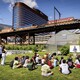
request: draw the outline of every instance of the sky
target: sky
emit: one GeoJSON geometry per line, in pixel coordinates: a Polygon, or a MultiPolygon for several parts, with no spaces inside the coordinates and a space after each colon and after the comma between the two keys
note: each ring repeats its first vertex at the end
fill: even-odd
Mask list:
{"type": "MultiPolygon", "coordinates": [[[[32,8],[33,7],[37,8],[38,9],[48,16],[49,21],[50,20],[54,20],[54,5],[56,7],[61,14],[61,18],[72,17],[77,18],[75,19],[80,19],[80,0],[0,0],[0,24],[3,24],[12,25],[12,6],[14,5],[15,1],[19,1],[23,2],[32,8]]],[[[59,16],[57,12],[56,13],[56,16],[55,16],[57,20],[59,17],[59,16]]]]}

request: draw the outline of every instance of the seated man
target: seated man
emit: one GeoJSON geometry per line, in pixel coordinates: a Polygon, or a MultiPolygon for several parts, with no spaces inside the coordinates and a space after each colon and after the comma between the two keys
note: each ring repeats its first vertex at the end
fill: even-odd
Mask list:
{"type": "Polygon", "coordinates": [[[63,60],[63,64],[62,62],[59,66],[60,66],[60,69],[59,69],[61,73],[65,74],[69,74],[71,71],[70,72],[69,67],[67,63],[66,64],[66,60],[63,60]]]}
{"type": "Polygon", "coordinates": [[[28,70],[32,70],[37,69],[37,68],[34,62],[33,63],[33,59],[31,59],[29,63],[27,65],[28,70]]]}
{"type": "Polygon", "coordinates": [[[49,66],[45,63],[41,68],[42,73],[40,74],[43,76],[49,76],[53,74],[53,72],[51,72],[51,70],[49,66]]]}

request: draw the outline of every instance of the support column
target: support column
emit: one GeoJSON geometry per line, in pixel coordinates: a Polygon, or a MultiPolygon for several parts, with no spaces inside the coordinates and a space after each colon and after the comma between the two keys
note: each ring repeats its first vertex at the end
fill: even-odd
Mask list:
{"type": "Polygon", "coordinates": [[[20,36],[22,40],[22,44],[24,44],[26,41],[26,35],[22,35],[20,36]]]}
{"type": "Polygon", "coordinates": [[[33,44],[34,46],[35,42],[35,34],[32,34],[32,36],[29,32],[28,34],[28,38],[27,41],[28,39],[28,44],[33,44]]]}
{"type": "Polygon", "coordinates": [[[33,45],[35,45],[35,33],[33,36],[33,45]]]}
{"type": "Polygon", "coordinates": [[[30,44],[30,34],[28,32],[28,44],[30,44]]]}
{"type": "Polygon", "coordinates": [[[15,43],[16,45],[16,40],[17,36],[15,34],[15,43]]]}
{"type": "Polygon", "coordinates": [[[20,37],[20,45],[22,45],[23,41],[22,42],[22,37],[20,37]]]}
{"type": "Polygon", "coordinates": [[[7,37],[5,39],[6,41],[6,45],[7,43],[7,37]]]}

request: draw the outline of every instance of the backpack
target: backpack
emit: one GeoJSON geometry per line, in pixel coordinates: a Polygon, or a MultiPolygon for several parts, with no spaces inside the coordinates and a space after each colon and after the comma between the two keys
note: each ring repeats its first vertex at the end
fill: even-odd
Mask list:
{"type": "Polygon", "coordinates": [[[10,63],[10,66],[12,69],[14,61],[13,59],[10,63]]]}
{"type": "Polygon", "coordinates": [[[29,71],[30,70],[33,70],[33,63],[28,63],[27,67],[29,71]]]}

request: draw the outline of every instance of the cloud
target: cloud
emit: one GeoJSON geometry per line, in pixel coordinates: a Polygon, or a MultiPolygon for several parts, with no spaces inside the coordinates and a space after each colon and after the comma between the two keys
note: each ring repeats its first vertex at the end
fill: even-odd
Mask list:
{"type": "Polygon", "coordinates": [[[24,2],[22,3],[24,3],[32,8],[34,7],[38,7],[36,0],[24,0],[24,2]]]}
{"type": "Polygon", "coordinates": [[[49,16],[49,19],[53,19],[53,16],[49,16]]]}
{"type": "Polygon", "coordinates": [[[22,2],[26,4],[27,5],[32,8],[37,7],[38,7],[36,0],[2,0],[6,3],[9,3],[9,8],[8,8],[11,12],[13,5],[14,7],[14,3],[17,2],[22,2]]]}
{"type": "Polygon", "coordinates": [[[11,5],[10,3],[8,8],[11,13],[13,8],[12,4],[11,5]]]}
{"type": "Polygon", "coordinates": [[[12,4],[17,0],[3,0],[3,2],[12,4]]]}

